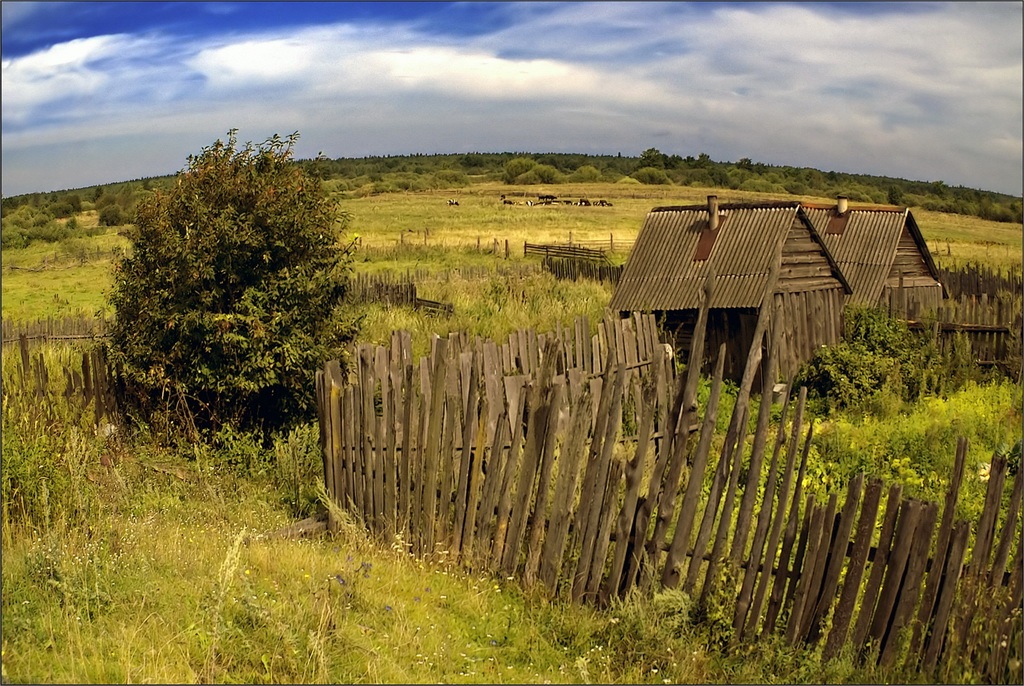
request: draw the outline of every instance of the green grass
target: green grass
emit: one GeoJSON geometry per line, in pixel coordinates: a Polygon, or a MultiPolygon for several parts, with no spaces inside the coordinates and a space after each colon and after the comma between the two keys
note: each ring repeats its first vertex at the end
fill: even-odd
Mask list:
{"type": "MultiPolygon", "coordinates": [[[[3,679],[10,682],[248,682],[679,683],[820,683],[926,681],[924,676],[857,668],[849,656],[822,667],[816,649],[793,649],[774,637],[732,648],[722,621],[734,598],[722,597],[701,622],[690,614],[689,598],[676,594],[629,598],[604,611],[553,602],[506,579],[473,573],[442,557],[419,561],[405,554],[399,540],[376,540],[351,522],[334,535],[311,540],[280,540],[261,537],[323,506],[316,425],[276,439],[273,449],[262,449],[243,436],[222,436],[221,448],[195,443],[171,449],[141,426],[105,438],[92,428],[89,409],[12,394],[3,397],[2,644],[3,679]]],[[[491,184],[453,191],[397,194],[343,200],[367,249],[353,264],[360,272],[424,270],[437,278],[421,280],[420,296],[456,304],[453,317],[426,316],[407,308],[364,307],[362,340],[383,343],[395,328],[413,330],[415,355],[426,354],[430,335],[459,331],[501,339],[514,329],[532,327],[543,333],[586,313],[596,325],[611,294],[607,285],[557,282],[546,274],[498,274],[499,268],[523,265],[521,241],[549,242],[633,237],[654,205],[703,203],[709,189],[608,184],[555,187],[559,197],[606,198],[614,208],[501,206],[497,196],[548,191],[491,184]],[[475,251],[478,236],[484,249],[496,238],[512,240],[510,260],[475,251]],[[381,252],[398,244],[401,233],[422,241],[426,227],[428,245],[381,252]],[[494,271],[480,278],[460,278],[457,268],[494,271]],[[459,198],[460,207],[447,207],[447,197],[459,198]]],[[[902,478],[923,497],[942,490],[959,431],[970,436],[967,494],[981,493],[979,470],[995,450],[1020,439],[1020,387],[993,383],[910,406],[878,404],[874,412],[832,418],[819,432],[807,483],[841,485],[861,466],[887,478],[902,478]],[[909,453],[914,464],[896,462],[909,453]]],[[[109,259],[89,259],[90,248],[125,248],[125,240],[110,230],[98,236],[3,253],[3,317],[23,320],[99,310],[110,282],[109,259]]],[[[1020,244],[1020,227],[914,210],[927,240],[950,241],[948,259],[968,261],[979,250],[989,264],[1005,264],[1020,244]]],[[[74,347],[44,347],[52,379],[79,354],[74,347]]],[[[2,353],[5,388],[17,377],[17,350],[2,353]]],[[[770,197],[762,194],[717,192],[723,201],[770,197]]]]}

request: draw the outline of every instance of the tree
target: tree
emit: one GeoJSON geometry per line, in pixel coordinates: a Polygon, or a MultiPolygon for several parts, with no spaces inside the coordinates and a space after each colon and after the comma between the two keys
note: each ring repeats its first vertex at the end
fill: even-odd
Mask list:
{"type": "Polygon", "coordinates": [[[309,417],[313,408],[315,371],[328,359],[342,356],[343,345],[354,335],[354,327],[340,312],[352,247],[338,244],[347,219],[317,181],[290,160],[297,133],[283,139],[276,135],[255,148],[250,142],[239,149],[233,130],[225,143],[219,140],[192,157],[169,191],[158,190],[138,204],[133,232],[133,251],[115,266],[115,283],[110,299],[116,315],[110,338],[110,357],[127,390],[126,397],[145,420],[215,429],[227,423],[239,429],[280,430],[309,417]]]}
{"type": "Polygon", "coordinates": [[[638,169],[649,167],[659,169],[665,169],[666,156],[657,149],[652,147],[642,152],[637,165],[638,169]]]}
{"type": "Polygon", "coordinates": [[[516,183],[517,178],[533,169],[537,163],[532,159],[528,157],[516,157],[505,163],[503,177],[505,183],[510,184],[516,183]]]}

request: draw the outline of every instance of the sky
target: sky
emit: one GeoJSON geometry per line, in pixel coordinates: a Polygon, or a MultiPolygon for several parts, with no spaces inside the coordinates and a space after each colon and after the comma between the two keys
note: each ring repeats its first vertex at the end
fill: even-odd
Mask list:
{"type": "Polygon", "coordinates": [[[709,155],[715,162],[740,160],[927,181],[1021,195],[1024,21],[1021,2],[802,3],[563,2],[313,2],[12,2],[2,2],[2,195],[57,190],[177,173],[202,149],[236,129],[239,143],[299,132],[296,158],[480,152],[561,152],[636,156],[653,147],[668,155],[709,155]]]}

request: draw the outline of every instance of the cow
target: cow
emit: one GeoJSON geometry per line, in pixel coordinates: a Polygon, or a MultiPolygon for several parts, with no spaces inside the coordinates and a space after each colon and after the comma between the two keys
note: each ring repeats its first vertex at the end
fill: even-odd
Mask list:
{"type": "Polygon", "coordinates": [[[457,200],[453,199],[449,199],[447,202],[448,206],[459,206],[459,202],[457,200]]]}

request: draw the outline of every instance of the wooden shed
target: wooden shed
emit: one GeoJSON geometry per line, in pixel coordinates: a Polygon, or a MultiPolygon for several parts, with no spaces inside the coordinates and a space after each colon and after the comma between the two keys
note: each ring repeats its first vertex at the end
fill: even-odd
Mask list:
{"type": "Polygon", "coordinates": [[[721,342],[726,342],[726,375],[739,380],[751,345],[760,307],[771,296],[782,314],[772,320],[765,341],[769,341],[776,326],[780,327],[779,373],[784,379],[792,376],[802,362],[810,358],[819,346],[837,343],[841,337],[843,306],[852,289],[800,202],[719,204],[716,196],[709,196],[706,205],[655,208],[648,213],[610,303],[610,308],[621,312],[636,311],[652,312],[661,317],[667,332],[674,335],[678,352],[687,355],[708,275],[714,271],[714,286],[709,304],[705,365],[721,342]]]}
{"type": "Polygon", "coordinates": [[[923,311],[937,308],[946,294],[932,256],[909,209],[900,207],[851,207],[844,196],[838,196],[836,205],[826,204],[802,203],[802,207],[838,264],[853,291],[849,302],[888,307],[891,299],[902,286],[902,291],[895,300],[903,306],[923,311]]]}

